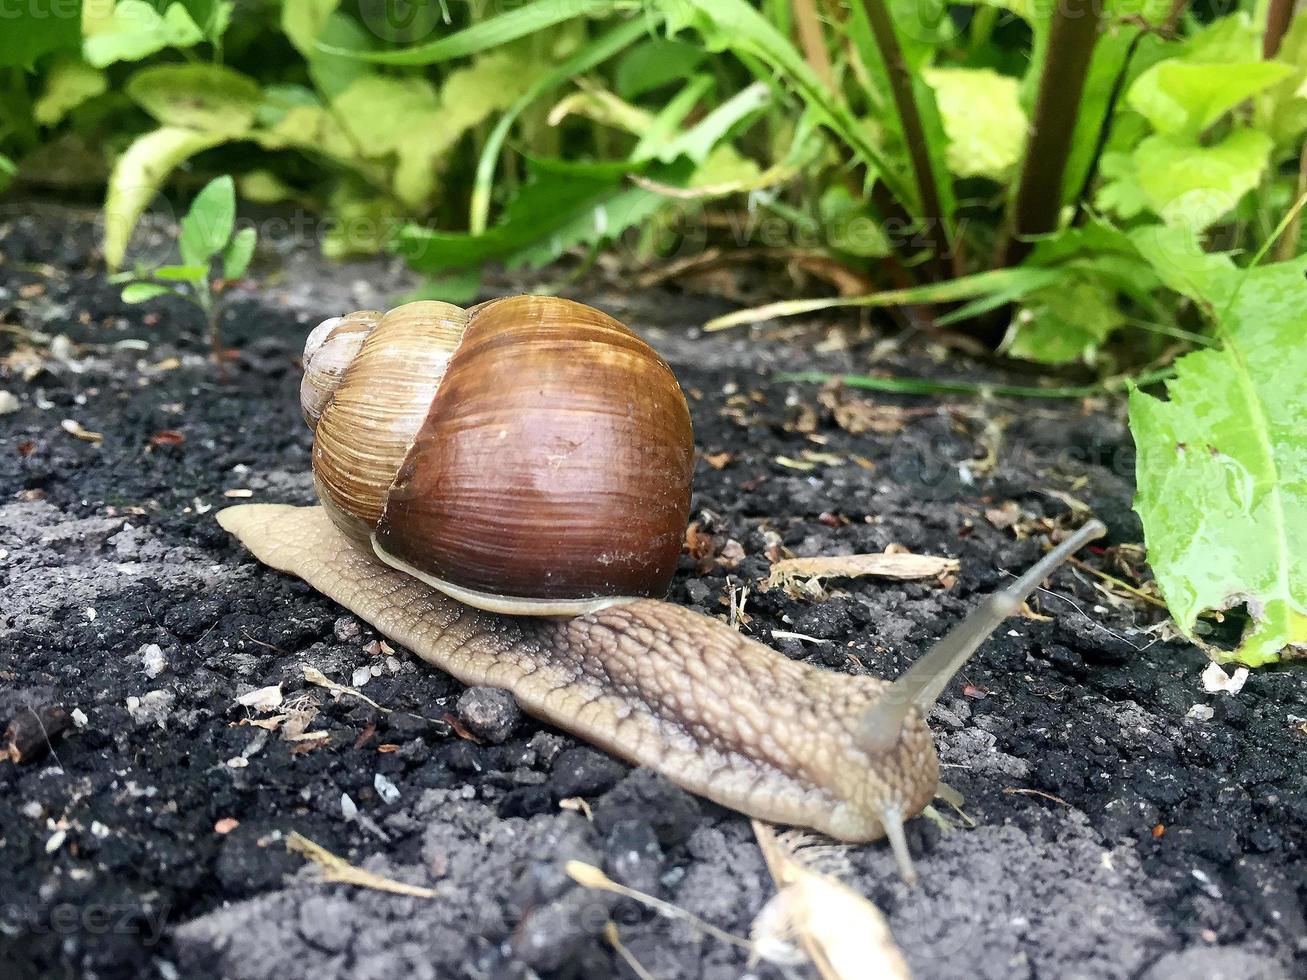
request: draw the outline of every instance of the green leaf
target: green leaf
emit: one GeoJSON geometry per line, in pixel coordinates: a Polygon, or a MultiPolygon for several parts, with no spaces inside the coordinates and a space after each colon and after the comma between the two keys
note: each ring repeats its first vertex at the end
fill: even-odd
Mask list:
{"type": "Polygon", "coordinates": [[[1217,64],[1185,62],[1179,59],[1171,59],[1155,65],[1145,72],[1130,86],[1126,101],[1134,109],[1144,115],[1158,132],[1195,137],[1236,105],[1286,78],[1293,70],[1290,66],[1268,61],[1217,64]]]}
{"type": "Polygon", "coordinates": [[[166,281],[180,281],[192,283],[199,283],[204,281],[208,275],[207,267],[200,265],[169,265],[154,269],[152,273],[154,278],[166,281]]]}
{"type": "Polygon", "coordinates": [[[47,74],[43,93],[33,106],[33,117],[41,126],[55,126],[71,111],[90,99],[107,91],[107,82],[103,73],[74,57],[68,57],[57,60],[47,74]]]}
{"type": "Polygon", "coordinates": [[[163,295],[171,295],[174,291],[169,287],[154,283],[137,282],[126,286],[122,291],[121,296],[122,301],[129,304],[138,304],[163,295]]]}
{"type": "Polygon", "coordinates": [[[1210,227],[1234,209],[1243,195],[1257,186],[1267,166],[1272,140],[1264,134],[1253,129],[1238,129],[1213,146],[1201,146],[1186,138],[1160,134],[1148,137],[1136,149],[1133,159],[1136,179],[1151,209],[1167,223],[1198,229],[1210,227]]]}
{"type": "Polygon", "coordinates": [[[140,70],[127,81],[126,93],[162,125],[185,127],[235,138],[247,132],[253,123],[263,97],[258,84],[247,76],[219,65],[196,64],[160,65],[140,70]]]}
{"type": "Polygon", "coordinates": [[[142,212],[168,175],[176,166],[195,154],[225,141],[225,136],[175,127],[163,127],[137,139],[119,159],[110,177],[104,210],[105,222],[103,245],[106,263],[112,271],[121,266],[130,236],[142,212]]]}
{"type": "Polygon", "coordinates": [[[97,20],[83,41],[83,55],[89,64],[100,69],[118,61],[138,61],[167,47],[188,48],[204,40],[204,34],[181,3],[173,2],[161,15],[146,0],[118,0],[108,18],[97,20]]]}
{"type": "Polygon", "coordinates": [[[76,50],[81,40],[81,19],[80,4],[9,3],[0,15],[0,67],[32,68],[40,57],[54,51],[76,50]]]}
{"type": "Polygon", "coordinates": [[[235,217],[235,194],[233,178],[225,175],[213,180],[201,190],[194,200],[188,213],[180,222],[179,245],[184,265],[207,267],[209,260],[225,248],[232,235],[235,217]]]}
{"type": "Polygon", "coordinates": [[[403,66],[429,65],[481,52],[548,29],[556,25],[584,15],[599,17],[629,5],[618,0],[588,0],[584,4],[572,0],[537,0],[532,3],[476,23],[458,32],[425,44],[396,51],[366,51],[324,44],[319,49],[325,52],[380,64],[403,66]]]}
{"type": "MultiPolygon", "coordinates": [[[[395,247],[416,270],[434,275],[502,259],[515,265],[541,266],[575,245],[609,241],[668,203],[659,195],[630,185],[626,178],[633,168],[627,164],[587,164],[537,159],[529,162],[530,179],[505,211],[501,223],[479,235],[435,231],[410,226],[401,230],[395,247]]],[[[649,175],[665,183],[680,183],[689,175],[689,162],[684,161],[649,175]]]]}
{"type": "Polygon", "coordinates": [[[254,227],[245,227],[235,233],[223,255],[223,278],[230,281],[238,280],[245,274],[253,257],[257,240],[257,233],[254,227]]]}
{"type": "Polygon", "coordinates": [[[698,46],[675,40],[653,38],[634,47],[618,61],[614,77],[616,93],[624,99],[631,100],[673,82],[679,82],[690,76],[706,57],[708,53],[698,46]]]}
{"type": "Polygon", "coordinates": [[[1209,649],[1211,655],[1260,666],[1286,656],[1307,656],[1307,456],[1303,451],[1307,398],[1307,348],[1301,341],[1307,326],[1307,258],[1248,270],[1236,270],[1225,256],[1199,261],[1185,248],[1172,257],[1164,255],[1177,238],[1154,238],[1146,247],[1162,253],[1159,273],[1168,278],[1176,269],[1202,267],[1201,279],[1185,278],[1214,313],[1222,349],[1191,353],[1178,361],[1164,401],[1135,390],[1130,397],[1130,421],[1138,452],[1136,509],[1142,518],[1151,566],[1177,625],[1190,639],[1203,643],[1195,628],[1200,613],[1246,604],[1252,620],[1234,652],[1209,649]]]}
{"type": "Polygon", "coordinates": [[[1148,210],[1150,201],[1140,185],[1133,153],[1121,151],[1104,152],[1099,165],[1099,172],[1104,181],[1096,192],[1094,200],[1097,208],[1126,220],[1134,218],[1148,210]]]}
{"type": "Polygon", "coordinates": [[[857,197],[844,184],[832,183],[821,196],[818,203],[826,244],[831,248],[847,254],[867,258],[883,257],[890,254],[892,247],[880,224],[870,212],[865,201],[857,197]]]}
{"type": "MultiPolygon", "coordinates": [[[[655,6],[666,14],[670,35],[682,30],[694,30],[702,37],[705,45],[712,51],[730,50],[742,58],[756,59],[780,74],[810,108],[818,114],[820,122],[843,141],[860,162],[884,182],[893,195],[916,215],[921,210],[915,187],[875,142],[868,127],[853,116],[844,100],[820,80],[788,38],[781,34],[756,10],[743,0],[657,0],[655,6]]],[[[854,5],[854,20],[860,15],[861,5],[854,5]]]]}
{"type": "Polygon", "coordinates": [[[1005,351],[1012,356],[1047,364],[1060,364],[1075,360],[1092,360],[1097,349],[1109,334],[1124,323],[1115,290],[1092,278],[1068,275],[1062,282],[1026,296],[1013,321],[1012,339],[1005,351]]]}
{"type": "Polygon", "coordinates": [[[659,156],[664,162],[671,162],[676,156],[683,155],[698,163],[703,163],[710,153],[735,133],[741,130],[771,102],[771,92],[765,84],[756,81],[714,108],[690,129],[669,142],[659,156]]]}
{"type": "Polygon", "coordinates": [[[1005,183],[1012,175],[1021,157],[1025,144],[1028,121],[1019,101],[1019,80],[985,69],[939,68],[926,70],[925,78],[934,90],[948,143],[946,157],[950,171],[960,177],[985,177],[1005,183]]]}
{"type": "Polygon", "coordinates": [[[3,192],[17,171],[17,168],[13,161],[3,154],[0,154],[0,192],[3,192]]]}
{"type": "Polygon", "coordinates": [[[402,219],[398,204],[388,197],[377,194],[373,188],[357,178],[348,178],[340,183],[330,196],[330,212],[335,220],[330,224],[322,242],[322,254],[329,259],[337,260],[356,255],[373,255],[384,250],[390,244],[402,219]]]}
{"type": "Polygon", "coordinates": [[[319,45],[365,50],[375,46],[377,38],[368,32],[353,18],[336,10],[336,0],[307,0],[301,3],[292,0],[283,9],[283,22],[288,32],[295,31],[293,41],[306,59],[313,83],[326,100],[334,99],[359,79],[374,72],[370,66],[359,60],[325,52],[319,45]]]}
{"type": "Polygon", "coordinates": [[[284,0],[281,12],[281,28],[286,37],[301,55],[308,59],[315,53],[317,43],[330,16],[339,7],[339,0],[284,0]]]}
{"type": "Polygon", "coordinates": [[[495,165],[509,131],[522,112],[545,93],[590,70],[622,51],[647,31],[647,22],[631,21],[617,26],[586,44],[540,76],[500,117],[486,138],[476,168],[469,212],[469,228],[474,236],[485,232],[488,221],[495,165]]]}

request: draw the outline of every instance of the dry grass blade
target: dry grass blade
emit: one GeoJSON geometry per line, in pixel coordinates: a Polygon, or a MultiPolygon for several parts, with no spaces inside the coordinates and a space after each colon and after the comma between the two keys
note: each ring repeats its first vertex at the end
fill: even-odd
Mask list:
{"type": "Polygon", "coordinates": [[[631,970],[638,980],[655,980],[654,976],[643,966],[629,949],[621,942],[619,930],[614,922],[610,921],[605,925],[604,932],[605,939],[631,970]]]}
{"type": "Polygon", "coordinates": [[[305,681],[316,686],[322,687],[334,693],[353,696],[361,700],[381,712],[387,714],[391,713],[392,709],[385,707],[354,688],[339,684],[326,677],[321,671],[305,664],[302,669],[305,681]]]}
{"type": "Polygon", "coordinates": [[[888,552],[881,553],[785,559],[772,564],[766,588],[782,587],[792,595],[809,595],[812,591],[799,584],[834,577],[858,577],[871,576],[905,581],[933,578],[958,571],[959,563],[956,559],[902,552],[888,552]]]}
{"type": "Polygon", "coordinates": [[[287,849],[306,857],[320,868],[323,880],[331,882],[349,884],[374,890],[428,899],[438,897],[434,889],[396,881],[352,865],[315,842],[293,831],[287,839],[287,849]]]}
{"type": "Polygon", "coordinates": [[[748,949],[753,948],[749,940],[726,931],[680,907],[614,881],[599,868],[581,861],[569,860],[565,866],[566,873],[581,886],[604,891],[634,900],[668,918],[683,921],[704,933],[727,943],[748,949]]]}
{"type": "Polygon", "coordinates": [[[786,837],[778,837],[770,825],[753,819],[752,826],[778,891],[755,919],[752,933],[756,954],[779,964],[795,963],[797,948],[801,948],[824,980],[852,980],[856,978],[876,978],[880,980],[909,980],[910,973],[881,913],[873,904],[838,880],[808,867],[799,845],[786,837]]]}

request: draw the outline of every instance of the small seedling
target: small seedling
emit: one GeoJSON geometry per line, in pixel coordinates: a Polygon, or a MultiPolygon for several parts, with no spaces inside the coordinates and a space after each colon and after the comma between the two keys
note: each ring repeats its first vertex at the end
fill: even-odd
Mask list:
{"type": "Polygon", "coordinates": [[[239,279],[245,272],[253,256],[257,237],[254,227],[235,229],[235,184],[230,176],[221,176],[208,183],[196,197],[179,227],[180,264],[151,268],[139,266],[131,272],[113,277],[115,282],[128,282],[121,293],[124,303],[140,303],[168,293],[178,295],[197,305],[204,312],[212,355],[220,378],[225,380],[225,366],[219,328],[222,305],[216,288],[219,282],[239,279]],[[216,278],[212,276],[214,259],[221,260],[221,276],[216,278]]]}

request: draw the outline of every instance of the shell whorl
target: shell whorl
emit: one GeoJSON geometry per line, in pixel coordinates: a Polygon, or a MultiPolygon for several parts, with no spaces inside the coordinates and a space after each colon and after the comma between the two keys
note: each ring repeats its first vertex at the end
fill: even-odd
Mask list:
{"type": "Polygon", "coordinates": [[[313,467],[320,494],[329,510],[349,517],[347,531],[357,537],[374,531],[385,506],[386,496],[426,416],[452,355],[460,344],[468,319],[467,311],[443,302],[420,301],[398,307],[383,315],[372,311],[349,314],[329,329],[325,323],[314,331],[306,345],[305,378],[301,389],[304,414],[314,432],[313,467]]]}

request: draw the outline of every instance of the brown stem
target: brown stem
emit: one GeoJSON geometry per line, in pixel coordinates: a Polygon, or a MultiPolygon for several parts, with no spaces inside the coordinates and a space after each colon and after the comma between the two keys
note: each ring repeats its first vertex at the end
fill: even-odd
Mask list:
{"type": "Polygon", "coordinates": [[[795,0],[793,7],[796,29],[801,48],[808,63],[820,80],[831,90],[835,90],[834,77],[818,12],[813,0],[795,0]]]}
{"type": "Polygon", "coordinates": [[[1267,12],[1267,20],[1263,42],[1263,57],[1269,60],[1276,56],[1293,17],[1294,0],[1270,0],[1267,12]]]}
{"type": "Polygon", "coordinates": [[[1055,231],[1063,198],[1063,182],[1086,77],[1102,20],[1102,0],[1059,0],[1053,11],[1045,59],[1027,151],[1012,211],[1012,234],[998,258],[1001,265],[1017,264],[1031,248],[1024,238],[1055,231]]]}
{"type": "MultiPolygon", "coordinates": [[[[913,82],[885,0],[864,0],[865,11],[888,75],[891,89],[916,180],[920,202],[920,215],[932,245],[932,251],[937,261],[949,252],[949,239],[923,124],[913,93],[913,82]]],[[[943,271],[941,263],[937,268],[937,274],[943,271]]]]}
{"type": "Polygon", "coordinates": [[[219,321],[221,310],[220,304],[214,304],[207,312],[207,327],[211,356],[216,368],[219,383],[226,384],[228,377],[225,354],[222,346],[219,321]]]}
{"type": "MultiPolygon", "coordinates": [[[[1293,258],[1297,253],[1302,227],[1302,210],[1300,209],[1294,216],[1278,241],[1275,251],[1276,261],[1287,261],[1293,258]]],[[[1307,193],[1307,143],[1303,145],[1294,204],[1307,193]]]]}

